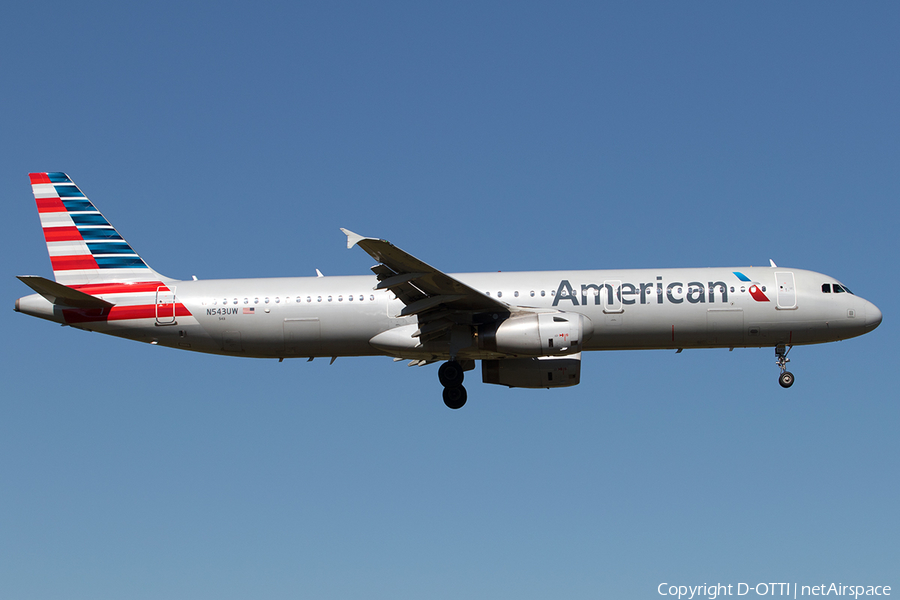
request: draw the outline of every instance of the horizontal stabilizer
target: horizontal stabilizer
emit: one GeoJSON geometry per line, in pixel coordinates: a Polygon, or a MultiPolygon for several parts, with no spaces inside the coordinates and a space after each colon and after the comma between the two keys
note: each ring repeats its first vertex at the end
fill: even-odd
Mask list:
{"type": "Polygon", "coordinates": [[[66,307],[86,309],[99,308],[111,308],[113,304],[99,298],[74,289],[39,276],[17,276],[21,281],[53,304],[66,307]]]}

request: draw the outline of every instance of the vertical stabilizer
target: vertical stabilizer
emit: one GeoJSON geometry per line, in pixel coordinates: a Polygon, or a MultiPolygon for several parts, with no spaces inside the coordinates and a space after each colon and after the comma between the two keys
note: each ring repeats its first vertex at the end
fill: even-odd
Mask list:
{"type": "Polygon", "coordinates": [[[151,269],[112,226],[65,173],[57,172],[31,173],[30,178],[56,282],[67,286],[92,283],[113,282],[162,281],[168,280],[151,269]]]}

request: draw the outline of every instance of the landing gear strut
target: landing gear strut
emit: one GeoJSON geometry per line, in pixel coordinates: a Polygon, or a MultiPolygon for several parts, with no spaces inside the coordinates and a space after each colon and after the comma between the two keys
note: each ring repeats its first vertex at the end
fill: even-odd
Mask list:
{"type": "Polygon", "coordinates": [[[443,397],[443,401],[448,408],[454,409],[458,409],[465,405],[467,398],[467,393],[465,388],[462,384],[464,379],[464,373],[462,365],[455,360],[451,360],[440,366],[438,373],[440,383],[444,386],[443,397]]]}
{"type": "Polygon", "coordinates": [[[794,377],[792,373],[786,370],[786,364],[791,360],[786,357],[792,346],[786,348],[784,345],[780,345],[775,348],[777,366],[781,369],[781,373],[779,377],[779,384],[784,388],[788,388],[792,386],[794,382],[794,377]]]}

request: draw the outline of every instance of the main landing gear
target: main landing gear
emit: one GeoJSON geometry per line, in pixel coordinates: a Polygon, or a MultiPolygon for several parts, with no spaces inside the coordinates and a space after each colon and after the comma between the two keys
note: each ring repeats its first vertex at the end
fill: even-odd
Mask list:
{"type": "Polygon", "coordinates": [[[451,360],[440,366],[438,373],[440,383],[444,386],[443,397],[443,401],[448,408],[454,409],[458,409],[465,405],[467,398],[467,392],[465,388],[462,384],[464,379],[464,371],[462,365],[455,360],[451,360]]]}
{"type": "Polygon", "coordinates": [[[781,373],[779,377],[779,384],[784,388],[788,388],[792,386],[794,382],[794,377],[792,373],[786,370],[786,364],[791,360],[786,357],[792,346],[786,348],[784,345],[780,345],[775,348],[777,366],[781,369],[781,373]]]}

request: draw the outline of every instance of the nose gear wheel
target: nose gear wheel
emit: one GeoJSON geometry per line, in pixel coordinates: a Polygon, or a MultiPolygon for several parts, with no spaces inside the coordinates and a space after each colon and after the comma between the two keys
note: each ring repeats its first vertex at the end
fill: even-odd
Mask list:
{"type": "Polygon", "coordinates": [[[784,388],[788,388],[792,386],[794,382],[794,377],[791,372],[787,371],[786,366],[790,361],[787,355],[793,347],[791,346],[780,345],[775,347],[776,359],[776,365],[780,368],[781,372],[779,376],[779,384],[784,388]]]}

